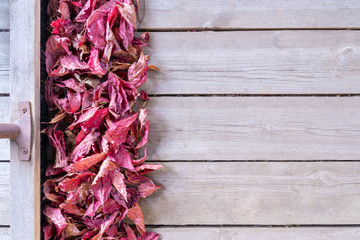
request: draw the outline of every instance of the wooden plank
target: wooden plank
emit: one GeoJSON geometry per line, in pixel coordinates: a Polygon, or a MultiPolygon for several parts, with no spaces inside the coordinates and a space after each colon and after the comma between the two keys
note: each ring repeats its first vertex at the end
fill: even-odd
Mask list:
{"type": "MultiPolygon", "coordinates": [[[[352,227],[344,228],[335,227],[329,228],[248,228],[250,227],[242,228],[235,227],[231,228],[222,227],[220,228],[185,228],[162,227],[151,229],[161,234],[161,239],[168,240],[182,240],[186,239],[207,240],[224,240],[235,239],[239,240],[243,239],[250,240],[287,239],[298,240],[306,240],[310,239],[315,240],[322,240],[326,239],[337,240],[358,240],[360,236],[360,232],[359,228],[352,227]]],[[[10,240],[10,228],[0,228],[0,240],[10,240]]]]}
{"type": "MultiPolygon", "coordinates": [[[[360,164],[356,162],[192,162],[179,162],[175,163],[163,163],[165,168],[149,176],[165,188],[140,203],[144,213],[146,224],[185,225],[197,224],[204,225],[222,225],[226,224],[237,225],[267,225],[356,224],[360,222],[360,194],[359,190],[360,180],[360,164]]],[[[6,180],[2,180],[0,193],[3,198],[0,211],[0,225],[9,225],[8,218],[8,188],[6,180]]],[[[7,163],[0,163],[0,171],[3,179],[8,179],[7,163]]]]}
{"type": "Polygon", "coordinates": [[[182,240],[186,239],[207,240],[267,240],[271,239],[282,240],[288,239],[295,240],[322,240],[326,239],[337,240],[358,240],[360,237],[360,228],[341,228],[337,227],[327,228],[252,228],[246,227],[242,228],[236,227],[226,228],[228,227],[212,228],[170,228],[162,228],[164,227],[152,229],[159,233],[164,240],[182,240]]]}
{"type": "MultiPolygon", "coordinates": [[[[9,109],[10,105],[10,98],[8,97],[0,97],[0,123],[9,123],[10,121],[10,111],[9,109]]],[[[0,161],[9,161],[10,159],[10,140],[8,139],[0,139],[0,161]]]]}
{"type": "Polygon", "coordinates": [[[32,148],[30,149],[31,157],[31,161],[19,161],[18,156],[18,147],[15,142],[11,142],[10,168],[11,176],[11,188],[10,203],[11,215],[10,222],[12,239],[26,239],[31,240],[40,239],[41,230],[40,225],[40,218],[41,214],[40,205],[40,103],[40,0],[13,0],[11,3],[11,10],[10,17],[11,21],[10,43],[10,71],[11,89],[10,93],[11,97],[11,121],[17,119],[19,101],[29,101],[31,105],[32,121],[32,148]]]}
{"type": "Polygon", "coordinates": [[[348,93],[360,93],[360,83],[358,79],[360,71],[360,32],[356,31],[243,31],[239,32],[151,32],[152,39],[149,47],[144,50],[151,56],[151,63],[159,67],[162,72],[150,72],[151,77],[144,88],[151,94],[325,94],[348,93]]]}
{"type": "Polygon", "coordinates": [[[214,0],[210,1],[206,0],[197,0],[196,2],[188,0],[148,0],[146,1],[140,1],[145,4],[143,12],[143,19],[141,24],[141,28],[153,28],[157,29],[166,28],[172,29],[177,28],[244,28],[248,29],[283,28],[356,28],[360,27],[359,22],[360,2],[355,0],[298,0],[292,1],[282,0],[278,1],[256,0],[214,0]]]}
{"type": "Polygon", "coordinates": [[[0,240],[10,240],[10,228],[0,228],[0,240]]]}
{"type": "MultiPolygon", "coordinates": [[[[359,102],[359,98],[317,98],[307,97],[279,98],[275,97],[267,98],[253,98],[249,97],[241,98],[159,98],[154,97],[151,101],[150,117],[151,121],[151,140],[149,146],[150,159],[157,160],[292,160],[359,160],[359,151],[357,147],[359,143],[358,132],[359,127],[356,106],[359,102]],[[218,109],[222,109],[222,113],[218,115],[218,109]],[[191,151],[183,151],[183,149],[191,149],[191,151]],[[215,125],[220,122],[220,126],[215,125]]],[[[8,122],[7,110],[8,98],[0,98],[0,121],[8,122]]],[[[0,147],[0,160],[9,160],[8,140],[2,140],[0,147]]]]}
{"type": "Polygon", "coordinates": [[[145,213],[145,221],[149,224],[181,225],[200,224],[229,224],[234,225],[239,224],[246,225],[250,224],[259,225],[328,224],[358,224],[360,220],[360,194],[359,190],[360,182],[360,164],[349,162],[306,162],[225,162],[179,162],[175,163],[162,163],[166,168],[149,176],[165,188],[140,203],[145,213]]]}
{"type": "MultiPolygon", "coordinates": [[[[327,228],[249,228],[251,227],[241,228],[236,227],[228,228],[224,227],[216,228],[185,228],[161,227],[152,229],[161,235],[161,239],[168,240],[182,240],[186,239],[207,240],[225,240],[234,239],[258,240],[279,239],[306,240],[310,239],[315,240],[322,240],[326,239],[337,240],[358,240],[360,236],[360,232],[359,228],[352,227],[344,228],[335,227],[327,228]]],[[[10,240],[10,228],[0,228],[0,240],[10,240]]]]}
{"type": "MultiPolygon", "coordinates": [[[[10,90],[9,69],[9,56],[10,50],[9,52],[10,46],[9,42],[10,38],[10,33],[8,32],[0,32],[0,94],[8,94],[10,90]]],[[[0,2],[0,20],[1,18],[1,0],[0,2]]],[[[0,27],[1,25],[1,20],[0,22],[0,27]]]]}
{"type": "MultiPolygon", "coordinates": [[[[1,168],[0,173],[0,225],[9,225],[10,221],[9,197],[10,193],[10,163],[6,162],[8,163],[0,163],[1,168]]],[[[1,236],[0,239],[1,240],[1,236]]]]}
{"type": "MultiPolygon", "coordinates": [[[[147,0],[141,2],[145,4],[142,8],[142,20],[140,26],[142,28],[154,29],[197,28],[245,28],[249,29],[266,28],[354,28],[360,28],[358,17],[360,10],[360,3],[355,0],[316,0],[312,1],[306,0],[287,1],[283,0],[270,2],[266,0],[226,0],[228,1],[214,0],[210,1],[204,0],[199,0],[195,2],[187,0],[180,0],[176,1],[168,0],[147,0]]],[[[0,0],[0,29],[9,28],[9,0],[0,0]]]]}
{"type": "Polygon", "coordinates": [[[153,97],[150,102],[150,134],[149,155],[152,160],[304,160],[360,160],[360,113],[358,109],[360,105],[360,97],[204,97],[153,97]]]}
{"type": "MultiPolygon", "coordinates": [[[[150,94],[327,94],[360,93],[360,83],[357,78],[360,73],[359,60],[360,62],[360,31],[259,31],[257,32],[209,32],[151,33],[152,39],[151,45],[146,51],[152,57],[151,62],[159,67],[163,71],[150,73],[150,79],[144,87],[150,94]]],[[[9,93],[8,71],[9,67],[9,33],[0,33],[0,93],[9,93]]]]}
{"type": "Polygon", "coordinates": [[[1,18],[0,25],[0,30],[4,30],[9,29],[10,25],[10,21],[9,12],[10,1],[8,0],[0,0],[0,20],[1,18]]]}

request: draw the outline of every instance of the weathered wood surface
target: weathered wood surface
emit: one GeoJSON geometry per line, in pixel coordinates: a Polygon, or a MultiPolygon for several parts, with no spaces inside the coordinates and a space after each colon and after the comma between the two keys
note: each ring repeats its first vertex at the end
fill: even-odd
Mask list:
{"type": "MultiPolygon", "coordinates": [[[[360,73],[360,50],[360,32],[356,31],[261,31],[257,32],[201,32],[151,33],[152,39],[151,46],[145,51],[151,55],[151,62],[159,67],[163,71],[150,73],[151,78],[144,87],[150,94],[323,94],[360,93],[360,83],[357,78],[360,73]]],[[[9,33],[0,33],[0,93],[9,93],[9,88],[9,33]]]]}
{"type": "MultiPolygon", "coordinates": [[[[10,33],[6,32],[0,32],[0,94],[9,93],[10,91],[9,70],[10,66],[9,65],[10,43],[9,45],[10,37],[10,33]]],[[[1,18],[1,10],[0,12],[0,20],[1,18]]]]}
{"type": "MultiPolygon", "coordinates": [[[[360,151],[358,147],[360,143],[359,131],[360,127],[360,113],[356,110],[360,104],[360,97],[323,97],[319,98],[307,97],[245,97],[239,98],[217,97],[188,97],[184,98],[170,97],[166,98],[152,97],[149,111],[151,122],[149,156],[151,160],[308,160],[360,160],[360,151]]],[[[0,144],[0,155],[2,160],[9,160],[8,140],[3,140],[6,144],[0,144]]],[[[6,113],[8,98],[0,98],[0,109],[4,109],[1,113],[6,113]]],[[[3,122],[7,121],[7,114],[1,114],[4,120],[0,118],[3,122]]]]}
{"type": "Polygon", "coordinates": [[[143,18],[140,28],[153,28],[158,29],[165,28],[172,29],[177,28],[181,29],[188,28],[242,28],[246,29],[283,28],[360,28],[358,16],[360,9],[360,2],[355,0],[295,0],[291,1],[283,0],[274,1],[260,0],[199,0],[195,1],[187,0],[145,0],[145,9],[142,14],[143,18]]]}
{"type": "Polygon", "coordinates": [[[4,228],[0,228],[0,240],[10,240],[10,228],[2,227],[4,228]]]}
{"type": "MultiPolygon", "coordinates": [[[[358,14],[360,10],[360,3],[355,0],[315,0],[275,1],[257,0],[253,1],[247,0],[225,0],[227,1],[215,0],[210,1],[204,0],[193,1],[187,0],[146,0],[142,10],[142,20],[140,26],[141,28],[154,29],[215,28],[241,28],[239,29],[289,28],[359,28],[360,24],[358,18],[358,14]]],[[[0,29],[9,29],[9,0],[0,0],[0,29]]]]}
{"type": "Polygon", "coordinates": [[[9,10],[10,0],[0,0],[0,30],[4,30],[9,28],[10,26],[10,21],[9,10]]]}
{"type": "MultiPolygon", "coordinates": [[[[173,228],[162,227],[153,229],[161,235],[161,239],[168,240],[189,240],[193,239],[200,240],[264,240],[274,239],[279,240],[285,239],[298,240],[322,240],[326,239],[337,240],[358,240],[360,236],[360,232],[359,228],[352,227],[342,228],[337,227],[329,228],[254,228],[244,227],[238,228],[234,227],[228,228],[224,227],[216,228],[173,228]]],[[[0,228],[0,240],[10,240],[10,228],[0,228]]]]}
{"type": "Polygon", "coordinates": [[[40,225],[40,161],[40,0],[13,0],[11,3],[11,11],[10,16],[11,22],[10,43],[10,76],[11,88],[10,92],[11,100],[10,108],[12,122],[18,118],[18,101],[29,101],[31,105],[32,121],[32,147],[28,150],[31,154],[31,161],[19,161],[18,156],[19,153],[17,144],[11,141],[10,154],[10,173],[11,171],[10,186],[11,191],[10,198],[10,209],[11,215],[10,222],[12,239],[17,239],[36,240],[40,239],[41,230],[40,225]]]}
{"type": "Polygon", "coordinates": [[[0,163],[0,168],[1,166],[0,173],[0,225],[9,225],[10,223],[10,211],[9,207],[10,187],[10,163],[6,162],[8,163],[0,163]]]}
{"type": "Polygon", "coordinates": [[[230,228],[159,228],[153,229],[161,234],[161,239],[168,240],[271,240],[325,240],[358,240],[360,237],[360,228],[340,228],[336,227],[332,228],[247,228],[249,227],[243,228],[232,227],[230,228]]]}
{"type": "MultiPolygon", "coordinates": [[[[10,112],[9,108],[10,104],[10,98],[8,97],[0,97],[0,123],[9,123],[10,121],[10,112]]],[[[8,139],[0,139],[0,161],[9,161],[10,159],[10,140],[8,139]]],[[[1,185],[1,180],[0,183],[1,185]]]]}
{"type": "MultiPolygon", "coordinates": [[[[360,185],[360,164],[351,162],[285,162],[263,162],[259,163],[249,162],[195,162],[182,163],[163,163],[165,168],[150,176],[156,183],[165,187],[141,203],[145,218],[147,224],[181,225],[188,224],[230,224],[234,225],[239,224],[287,225],[300,224],[352,224],[360,222],[360,194],[358,190],[360,185]]],[[[7,181],[2,181],[1,191],[3,198],[0,213],[0,225],[8,225],[8,207],[6,199],[8,198],[8,167],[9,163],[0,163],[0,170],[2,178],[7,181]]]]}
{"type": "Polygon", "coordinates": [[[238,162],[214,163],[208,162],[164,163],[165,169],[150,176],[157,183],[164,186],[164,190],[158,192],[153,196],[140,203],[145,212],[145,222],[152,224],[167,224],[171,225],[194,224],[267,224],[271,225],[306,224],[352,224],[360,222],[360,194],[359,190],[360,180],[360,164],[356,163],[316,162],[312,163],[290,162],[264,162],[260,163],[248,162],[244,163],[238,162]]]}
{"type": "Polygon", "coordinates": [[[152,97],[150,103],[150,122],[151,126],[149,151],[151,160],[360,160],[360,114],[358,110],[360,103],[360,97],[185,97],[181,98],[175,97],[152,97]]]}
{"type": "Polygon", "coordinates": [[[159,67],[162,72],[150,72],[151,77],[144,87],[150,94],[313,94],[360,93],[360,82],[357,78],[360,74],[360,32],[356,31],[243,31],[239,32],[152,32],[150,47],[145,50],[151,57],[151,63],[159,67]]]}

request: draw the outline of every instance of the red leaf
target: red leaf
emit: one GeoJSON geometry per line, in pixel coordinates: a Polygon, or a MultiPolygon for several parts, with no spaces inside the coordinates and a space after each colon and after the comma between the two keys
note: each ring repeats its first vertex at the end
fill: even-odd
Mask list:
{"type": "Polygon", "coordinates": [[[74,149],[71,155],[71,158],[74,162],[77,158],[82,157],[83,157],[86,155],[91,151],[93,144],[95,144],[98,140],[100,136],[100,133],[96,132],[92,131],[94,132],[90,132],[74,149]]]}
{"type": "Polygon", "coordinates": [[[91,72],[91,74],[97,75],[101,76],[106,74],[107,71],[103,69],[100,63],[99,58],[99,53],[97,49],[93,48],[92,50],[91,48],[89,63],[88,61],[88,66],[91,72]]]}
{"type": "Polygon", "coordinates": [[[138,88],[145,82],[147,78],[148,66],[147,62],[143,53],[141,53],[139,60],[135,63],[129,68],[128,73],[129,82],[130,82],[135,86],[133,87],[138,88]]]}
{"type": "MultiPolygon", "coordinates": [[[[82,9],[76,17],[75,20],[78,22],[85,22],[92,12],[94,10],[96,2],[98,2],[95,0],[88,0],[82,9]]],[[[78,4],[77,6],[79,6],[78,4]]]]}
{"type": "Polygon", "coordinates": [[[115,213],[111,214],[107,221],[106,221],[102,224],[101,225],[100,231],[97,235],[92,238],[92,240],[101,240],[102,238],[102,236],[114,221],[118,213],[117,212],[113,212],[115,213]]]}
{"type": "Polygon", "coordinates": [[[57,35],[54,35],[50,36],[46,43],[45,59],[46,67],[47,72],[50,73],[53,68],[58,60],[61,56],[71,55],[71,52],[69,51],[69,47],[71,43],[70,39],[69,39],[65,37],[61,37],[57,35]]]}
{"type": "Polygon", "coordinates": [[[60,195],[59,194],[56,190],[56,184],[53,180],[49,179],[48,180],[47,179],[43,185],[43,189],[45,197],[49,200],[56,203],[60,203],[64,201],[64,197],[60,195]]]}
{"type": "Polygon", "coordinates": [[[65,219],[60,210],[60,209],[47,206],[44,211],[44,215],[48,217],[48,218],[55,226],[57,230],[57,232],[56,236],[59,236],[66,227],[68,225],[65,219]]]}
{"type": "Polygon", "coordinates": [[[65,203],[63,203],[59,205],[60,209],[61,209],[65,212],[73,215],[79,216],[83,216],[85,212],[85,211],[74,204],[73,204],[69,202],[65,203]]]}
{"type": "Polygon", "coordinates": [[[48,240],[53,237],[54,232],[53,234],[53,232],[52,225],[50,225],[46,223],[44,227],[43,226],[44,240],[48,240]]]}
{"type": "Polygon", "coordinates": [[[102,164],[100,168],[99,172],[95,178],[91,186],[95,196],[103,206],[109,197],[111,189],[112,189],[112,183],[113,175],[112,171],[116,170],[118,168],[117,165],[108,159],[106,159],[102,164]]]}
{"type": "Polygon", "coordinates": [[[105,133],[104,137],[111,143],[117,146],[118,146],[124,142],[125,142],[127,135],[128,132],[132,123],[137,119],[138,115],[138,113],[135,114],[129,117],[118,121],[113,124],[105,133]]]}
{"type": "Polygon", "coordinates": [[[59,130],[55,131],[55,129],[51,127],[48,127],[41,132],[43,133],[47,133],[50,139],[53,146],[56,150],[56,155],[55,166],[53,167],[57,168],[66,167],[67,165],[66,147],[65,146],[64,134],[63,131],[59,130]]]}
{"type": "Polygon", "coordinates": [[[127,195],[126,186],[124,182],[124,175],[120,172],[114,172],[113,180],[113,184],[116,189],[124,198],[125,199],[127,199],[127,195]]]}
{"type": "Polygon", "coordinates": [[[130,209],[129,210],[127,216],[129,219],[133,221],[137,228],[139,232],[142,236],[145,234],[145,227],[144,223],[143,214],[139,205],[137,203],[130,209]]]}
{"type": "Polygon", "coordinates": [[[78,188],[81,183],[81,182],[88,181],[92,176],[96,176],[95,175],[94,173],[90,173],[86,172],[88,173],[81,173],[76,176],[77,177],[71,178],[67,178],[63,180],[63,181],[59,183],[59,187],[62,191],[67,192],[74,191],[78,188]]]}
{"type": "Polygon", "coordinates": [[[141,140],[137,145],[135,149],[138,149],[146,145],[148,141],[149,135],[149,122],[148,120],[145,124],[143,131],[143,135],[144,134],[141,140]]]}
{"type": "Polygon", "coordinates": [[[130,240],[137,240],[136,236],[134,232],[128,224],[124,224],[124,227],[127,235],[127,239],[130,240]]]}
{"type": "Polygon", "coordinates": [[[100,154],[95,154],[89,157],[83,159],[70,165],[71,166],[66,167],[66,171],[71,173],[72,172],[80,172],[88,169],[92,166],[96,164],[102,160],[106,157],[106,154],[104,153],[98,153],[100,154]]]}
{"type": "Polygon", "coordinates": [[[113,161],[117,163],[119,166],[127,169],[131,171],[134,171],[135,169],[132,162],[132,158],[130,154],[122,147],[119,147],[119,150],[115,153],[110,153],[108,157],[113,161]]]}
{"type": "Polygon", "coordinates": [[[143,175],[156,170],[163,168],[163,166],[159,164],[152,164],[154,165],[149,164],[145,164],[140,166],[139,166],[135,168],[136,172],[140,175],[143,175]]]}

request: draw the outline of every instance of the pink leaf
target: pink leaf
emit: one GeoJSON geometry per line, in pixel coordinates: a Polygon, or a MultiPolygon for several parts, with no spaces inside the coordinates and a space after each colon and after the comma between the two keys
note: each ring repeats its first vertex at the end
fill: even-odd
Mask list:
{"type": "Polygon", "coordinates": [[[57,232],[56,236],[59,236],[66,227],[68,225],[65,219],[60,210],[60,209],[47,206],[44,211],[44,215],[48,217],[48,218],[55,226],[57,230],[57,232]]]}
{"type": "Polygon", "coordinates": [[[98,153],[100,154],[95,154],[89,157],[85,158],[66,167],[66,171],[69,172],[80,172],[88,169],[92,166],[96,164],[102,160],[106,157],[106,154],[104,153],[98,153]]]}
{"type": "Polygon", "coordinates": [[[127,215],[128,218],[134,222],[139,232],[142,236],[145,234],[145,228],[143,214],[139,205],[136,203],[129,211],[127,215]]]}

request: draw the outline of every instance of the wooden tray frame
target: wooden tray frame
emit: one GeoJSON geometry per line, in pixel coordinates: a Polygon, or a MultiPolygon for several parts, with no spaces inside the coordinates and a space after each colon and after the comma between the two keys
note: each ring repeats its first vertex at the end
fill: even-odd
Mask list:
{"type": "Polygon", "coordinates": [[[10,37],[10,76],[11,88],[10,92],[11,100],[11,121],[16,120],[18,101],[28,101],[31,103],[32,117],[32,136],[31,161],[19,161],[18,156],[17,143],[11,142],[10,173],[10,186],[11,192],[10,203],[11,221],[10,219],[11,233],[11,239],[33,240],[41,238],[41,213],[40,206],[41,202],[40,166],[40,5],[40,0],[10,0],[10,24],[11,28],[10,37]]]}

